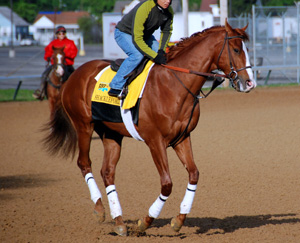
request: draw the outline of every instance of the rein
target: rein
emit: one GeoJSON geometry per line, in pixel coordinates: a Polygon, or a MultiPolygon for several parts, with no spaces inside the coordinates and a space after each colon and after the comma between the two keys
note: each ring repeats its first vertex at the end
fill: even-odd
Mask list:
{"type": "MultiPolygon", "coordinates": [[[[60,89],[63,83],[64,83],[63,81],[63,77],[61,76],[56,75],[58,74],[54,74],[58,77],[60,77],[60,82],[59,80],[60,84],[58,85],[54,84],[50,79],[48,74],[47,80],[48,84],[49,84],[53,87],[57,89],[60,89]]],[[[55,71],[56,67],[60,65],[61,66],[63,67],[63,64],[54,64],[56,65],[52,65],[51,73],[53,71],[55,71]]]]}
{"type": "Polygon", "coordinates": [[[200,72],[196,71],[183,68],[173,66],[162,64],[162,66],[167,68],[173,70],[185,73],[199,75],[197,76],[212,77],[217,78],[215,77],[231,78],[227,75],[217,74],[202,72],[200,72]]]}
{"type": "Polygon", "coordinates": [[[162,64],[162,66],[171,70],[173,74],[176,78],[181,84],[194,98],[193,106],[189,120],[183,132],[177,137],[173,140],[172,140],[168,146],[169,148],[170,146],[174,148],[179,140],[185,135],[191,122],[195,108],[198,103],[200,98],[205,98],[217,87],[224,82],[223,78],[220,82],[216,77],[227,78],[230,80],[231,85],[235,88],[235,86],[234,82],[238,77],[238,72],[239,72],[248,68],[251,68],[251,66],[248,66],[235,70],[234,66],[236,66],[232,57],[229,46],[229,41],[230,39],[239,38],[243,39],[244,37],[241,35],[228,37],[227,31],[224,40],[223,45],[218,57],[217,62],[217,68],[221,56],[225,48],[227,42],[229,60],[231,72],[227,75],[208,73],[204,72],[200,72],[183,68],[162,64]],[[174,71],[178,71],[183,73],[192,74],[199,76],[208,77],[214,77],[214,80],[211,88],[209,92],[205,95],[202,90],[201,88],[200,91],[203,96],[199,95],[196,95],[189,90],[180,79],[176,74],[174,71]],[[234,74],[234,77],[232,77],[232,74],[234,74]]]}

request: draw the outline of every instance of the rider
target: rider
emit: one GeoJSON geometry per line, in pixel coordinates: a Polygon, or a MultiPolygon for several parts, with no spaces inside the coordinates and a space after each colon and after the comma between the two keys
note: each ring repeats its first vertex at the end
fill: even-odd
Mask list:
{"type": "Polygon", "coordinates": [[[122,98],[126,96],[122,91],[123,87],[126,82],[124,77],[134,70],[142,60],[144,56],[149,58],[158,64],[166,64],[166,60],[165,51],[172,33],[173,26],[173,16],[174,14],[171,5],[172,0],[144,0],[137,5],[127,14],[121,19],[116,26],[115,33],[115,39],[117,43],[128,56],[121,65],[115,76],[110,84],[110,89],[108,93],[111,96],[122,98]],[[154,31],[159,28],[161,29],[160,42],[158,42],[153,35],[154,31]]]}
{"type": "MultiPolygon", "coordinates": [[[[65,59],[63,82],[66,81],[71,74],[74,70],[73,63],[74,65],[74,60],[77,54],[78,50],[74,42],[66,37],[66,28],[63,26],[58,26],[56,29],[56,39],[55,39],[48,44],[45,48],[45,52],[44,59],[49,63],[51,61],[51,64],[53,64],[53,60],[51,60],[52,55],[53,55],[53,51],[52,47],[59,48],[64,47],[65,59]]],[[[45,95],[45,88],[47,80],[47,78],[50,72],[52,67],[48,65],[47,64],[47,67],[45,71],[44,71],[42,75],[40,89],[38,89],[34,92],[33,96],[37,99],[43,100],[45,95]]]]}

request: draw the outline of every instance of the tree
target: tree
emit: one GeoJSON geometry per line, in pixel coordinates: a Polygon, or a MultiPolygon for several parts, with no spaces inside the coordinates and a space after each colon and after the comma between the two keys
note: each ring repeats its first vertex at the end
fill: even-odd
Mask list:
{"type": "Polygon", "coordinates": [[[78,20],[78,24],[80,28],[80,29],[83,33],[84,38],[86,43],[97,43],[102,42],[102,34],[101,25],[100,25],[95,21],[93,17],[83,17],[78,20]]]}
{"type": "MultiPolygon", "coordinates": [[[[231,2],[231,11],[233,16],[238,16],[244,13],[251,13],[252,9],[252,5],[255,5],[257,1],[258,0],[230,0],[231,2]]],[[[294,6],[294,0],[261,0],[262,5],[265,6],[294,6]]]]}
{"type": "Polygon", "coordinates": [[[17,1],[19,2],[14,3],[13,8],[14,11],[25,20],[30,23],[32,23],[36,17],[37,13],[38,10],[36,5],[32,3],[27,3],[23,0],[17,1]]]}
{"type": "Polygon", "coordinates": [[[191,0],[187,1],[189,2],[189,11],[199,11],[201,4],[201,0],[191,0]]]}

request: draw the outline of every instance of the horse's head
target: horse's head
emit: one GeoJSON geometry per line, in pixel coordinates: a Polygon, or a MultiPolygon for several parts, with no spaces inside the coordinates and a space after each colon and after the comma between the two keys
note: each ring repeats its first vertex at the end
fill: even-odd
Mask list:
{"type": "Polygon", "coordinates": [[[53,51],[52,60],[53,58],[53,67],[55,70],[55,72],[58,77],[62,77],[64,73],[64,62],[65,58],[64,47],[60,48],[58,48],[52,47],[53,51]]]}
{"type": "Polygon", "coordinates": [[[248,36],[245,31],[247,27],[246,25],[244,28],[238,29],[234,29],[230,26],[226,19],[225,26],[225,34],[224,41],[220,43],[221,49],[219,52],[218,58],[216,64],[217,68],[222,70],[228,77],[230,81],[232,86],[238,91],[243,92],[248,92],[252,89],[256,87],[256,81],[254,80],[253,71],[252,71],[246,46],[244,42],[248,40],[248,36]]]}

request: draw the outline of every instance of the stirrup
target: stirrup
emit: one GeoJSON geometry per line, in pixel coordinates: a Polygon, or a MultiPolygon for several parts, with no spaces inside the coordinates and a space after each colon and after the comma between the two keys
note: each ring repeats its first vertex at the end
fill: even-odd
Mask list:
{"type": "Polygon", "coordinates": [[[127,94],[126,89],[118,90],[119,89],[110,88],[109,92],[108,90],[108,95],[119,98],[119,99],[123,99],[125,98],[127,94]]]}

